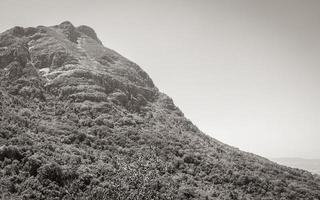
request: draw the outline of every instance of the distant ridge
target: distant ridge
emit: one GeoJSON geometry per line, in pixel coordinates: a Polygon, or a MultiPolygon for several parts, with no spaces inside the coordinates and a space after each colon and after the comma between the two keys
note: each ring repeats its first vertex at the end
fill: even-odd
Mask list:
{"type": "Polygon", "coordinates": [[[281,158],[270,158],[271,160],[276,162],[280,164],[295,168],[303,169],[320,175],[320,159],[307,159],[295,157],[283,157],[281,158]]]}

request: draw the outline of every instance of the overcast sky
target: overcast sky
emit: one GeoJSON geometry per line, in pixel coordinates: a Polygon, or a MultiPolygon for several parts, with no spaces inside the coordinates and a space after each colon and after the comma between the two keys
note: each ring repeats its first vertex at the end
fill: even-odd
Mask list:
{"type": "Polygon", "coordinates": [[[85,24],[94,28],[105,46],[115,50],[141,66],[151,77],[159,89],[171,96],[187,117],[193,121],[202,131],[223,142],[266,157],[291,157],[320,158],[320,4],[319,0],[233,0],[208,1],[202,0],[141,0],[123,1],[93,0],[89,1],[75,0],[56,0],[52,1],[40,0],[0,0],[0,32],[17,25],[23,26],[54,25],[69,19],[76,26],[85,24]]]}

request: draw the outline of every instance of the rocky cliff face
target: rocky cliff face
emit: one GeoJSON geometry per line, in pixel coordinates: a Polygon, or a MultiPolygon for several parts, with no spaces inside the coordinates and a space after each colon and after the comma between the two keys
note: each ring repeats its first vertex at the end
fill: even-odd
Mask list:
{"type": "Polygon", "coordinates": [[[320,199],[320,179],[308,172],[281,166],[255,155],[243,152],[222,143],[204,134],[187,119],[168,96],[159,92],[148,75],[136,64],[128,60],[112,50],[104,47],[93,29],[87,26],[74,27],[70,22],[64,22],[59,25],[50,27],[39,26],[35,28],[14,27],[0,35],[0,192],[4,199],[191,199],[320,199]]]}

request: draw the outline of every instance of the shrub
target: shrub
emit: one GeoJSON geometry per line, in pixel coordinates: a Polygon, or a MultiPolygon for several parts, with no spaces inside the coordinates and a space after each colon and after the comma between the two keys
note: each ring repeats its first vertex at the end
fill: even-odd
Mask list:
{"type": "Polygon", "coordinates": [[[38,169],[38,172],[40,180],[50,180],[57,183],[58,185],[62,185],[62,179],[63,175],[61,167],[57,163],[53,162],[54,163],[50,163],[43,166],[38,169]]]}
{"type": "Polygon", "coordinates": [[[35,156],[31,156],[27,159],[29,160],[25,163],[24,168],[27,172],[28,171],[31,176],[35,176],[39,173],[38,172],[37,170],[41,167],[42,163],[41,160],[40,160],[35,156]]]}
{"type": "Polygon", "coordinates": [[[0,147],[0,160],[2,161],[6,158],[20,160],[24,157],[23,156],[20,151],[17,147],[13,146],[9,145],[11,146],[4,146],[0,147]]]}

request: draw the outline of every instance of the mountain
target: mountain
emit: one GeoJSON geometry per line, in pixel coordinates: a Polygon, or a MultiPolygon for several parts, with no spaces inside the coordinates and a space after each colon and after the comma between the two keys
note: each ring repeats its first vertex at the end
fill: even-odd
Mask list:
{"type": "Polygon", "coordinates": [[[297,168],[303,169],[309,171],[313,173],[316,173],[320,175],[320,159],[312,159],[296,158],[288,157],[284,157],[282,158],[270,158],[271,160],[280,164],[292,167],[297,168]]]}
{"type": "Polygon", "coordinates": [[[306,171],[282,166],[256,155],[241,151],[216,140],[203,133],[189,120],[184,115],[168,96],[160,92],[146,72],[137,65],[110,49],[104,47],[93,29],[87,26],[74,27],[70,22],[64,22],[58,25],[48,27],[42,26],[25,28],[15,27],[2,33],[0,37],[0,192],[2,199],[135,199],[201,199],[205,200],[224,199],[320,199],[320,178],[306,171]]]}

